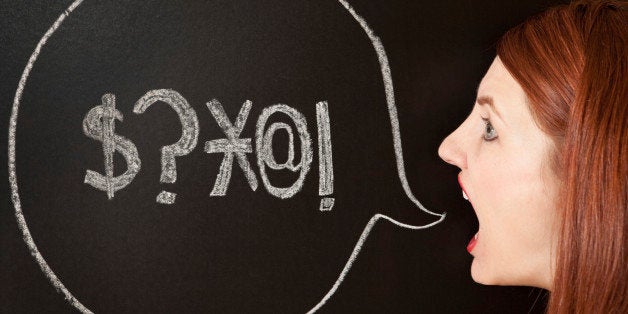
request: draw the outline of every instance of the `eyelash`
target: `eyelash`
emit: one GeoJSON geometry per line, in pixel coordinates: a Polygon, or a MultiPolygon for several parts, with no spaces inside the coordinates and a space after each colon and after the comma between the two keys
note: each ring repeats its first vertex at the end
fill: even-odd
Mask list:
{"type": "Polygon", "coordinates": [[[484,131],[482,137],[483,141],[489,142],[494,140],[498,138],[496,131],[488,118],[482,118],[482,119],[485,123],[484,131]],[[490,131],[487,137],[487,131],[490,127],[490,131]]]}

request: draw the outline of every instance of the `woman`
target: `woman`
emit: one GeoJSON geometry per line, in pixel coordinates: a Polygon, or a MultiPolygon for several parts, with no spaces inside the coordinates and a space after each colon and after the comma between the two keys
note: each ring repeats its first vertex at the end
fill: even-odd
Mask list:
{"type": "Polygon", "coordinates": [[[548,308],[549,313],[628,313],[628,268],[626,255],[628,191],[628,12],[625,2],[598,1],[574,3],[549,9],[507,32],[497,45],[497,56],[479,86],[477,100],[469,117],[440,145],[439,155],[447,162],[460,168],[459,181],[465,198],[470,201],[478,217],[479,229],[467,248],[474,258],[471,268],[472,279],[481,284],[535,286],[551,290],[548,308]]]}

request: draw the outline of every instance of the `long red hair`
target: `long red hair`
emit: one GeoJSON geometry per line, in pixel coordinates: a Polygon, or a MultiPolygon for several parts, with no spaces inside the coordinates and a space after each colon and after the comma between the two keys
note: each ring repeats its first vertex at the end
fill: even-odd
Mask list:
{"type": "Polygon", "coordinates": [[[628,227],[628,12],[626,2],[610,1],[580,1],[551,8],[508,31],[498,43],[497,54],[505,66],[527,94],[529,108],[538,126],[553,139],[555,149],[550,157],[551,166],[563,184],[556,207],[560,222],[553,285],[547,309],[549,313],[628,313],[628,269],[626,251],[628,227]]]}

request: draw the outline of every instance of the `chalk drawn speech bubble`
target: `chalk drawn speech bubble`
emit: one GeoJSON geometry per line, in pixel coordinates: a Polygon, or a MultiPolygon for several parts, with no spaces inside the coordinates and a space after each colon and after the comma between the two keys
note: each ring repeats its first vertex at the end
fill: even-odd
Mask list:
{"type": "MultiPolygon", "coordinates": [[[[413,194],[406,179],[399,125],[390,68],[383,44],[366,22],[345,0],[337,0],[359,25],[369,39],[376,54],[382,77],[387,110],[392,136],[392,140],[397,176],[406,197],[422,212],[437,217],[437,220],[424,224],[410,224],[401,222],[385,214],[377,213],[371,216],[363,230],[349,257],[333,285],[308,312],[314,312],[321,308],[334,294],[351,268],[368,236],[377,222],[382,219],[386,220],[400,227],[415,230],[429,228],[443,221],[445,214],[439,214],[426,209],[413,194]]],[[[91,313],[90,309],[85,306],[68,290],[43,257],[34,241],[23,214],[18,187],[16,168],[16,135],[18,112],[26,84],[32,69],[48,39],[54,34],[64,21],[83,1],[77,0],[70,5],[59,17],[40,40],[32,54],[21,76],[14,99],[10,121],[9,132],[9,179],[16,218],[24,240],[40,268],[51,283],[75,308],[84,313],[91,313]]]]}

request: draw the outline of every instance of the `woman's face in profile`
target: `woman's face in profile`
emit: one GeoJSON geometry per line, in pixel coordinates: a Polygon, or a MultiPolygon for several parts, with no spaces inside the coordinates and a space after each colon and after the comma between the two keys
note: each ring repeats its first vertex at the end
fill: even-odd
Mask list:
{"type": "Polygon", "coordinates": [[[496,58],[481,82],[472,112],[462,124],[444,140],[439,149],[439,154],[443,160],[460,168],[459,181],[478,218],[480,229],[467,248],[474,257],[471,269],[472,279],[481,284],[534,286],[551,289],[556,238],[555,202],[559,183],[552,171],[549,162],[553,145],[549,137],[539,129],[530,114],[523,89],[509,73],[500,60],[496,58]]]}

